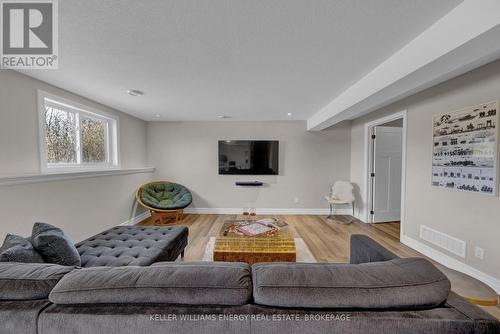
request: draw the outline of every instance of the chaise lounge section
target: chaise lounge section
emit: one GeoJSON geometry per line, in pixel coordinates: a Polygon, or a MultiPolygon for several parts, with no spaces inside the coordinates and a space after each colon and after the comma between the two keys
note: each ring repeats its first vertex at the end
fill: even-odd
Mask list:
{"type": "Polygon", "coordinates": [[[180,256],[184,257],[184,249],[187,245],[188,241],[188,228],[184,226],[156,227],[135,226],[116,226],[76,244],[76,246],[81,258],[82,267],[89,268],[87,267],[104,266],[110,267],[123,266],[148,266],[156,262],[167,261],[174,261],[180,256]]]}

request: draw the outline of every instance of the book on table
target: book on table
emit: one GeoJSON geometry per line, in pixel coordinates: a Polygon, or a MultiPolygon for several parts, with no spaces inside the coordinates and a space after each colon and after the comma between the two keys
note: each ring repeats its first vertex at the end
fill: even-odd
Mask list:
{"type": "Polygon", "coordinates": [[[271,226],[258,222],[255,222],[247,224],[238,226],[235,228],[240,232],[247,236],[255,236],[265,234],[274,230],[275,230],[275,228],[271,226]]]}

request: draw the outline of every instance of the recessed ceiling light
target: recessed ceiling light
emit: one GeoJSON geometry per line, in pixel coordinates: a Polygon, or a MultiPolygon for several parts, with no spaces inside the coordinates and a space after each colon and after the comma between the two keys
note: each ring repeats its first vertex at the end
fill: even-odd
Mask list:
{"type": "Polygon", "coordinates": [[[227,119],[231,118],[231,116],[223,115],[218,115],[217,117],[220,119],[227,119]]]}
{"type": "Polygon", "coordinates": [[[292,116],[292,114],[293,113],[289,112],[288,111],[287,116],[292,116]]]}
{"type": "Polygon", "coordinates": [[[140,91],[141,90],[130,89],[128,91],[127,89],[127,94],[131,96],[140,96],[144,95],[144,92],[140,91]]]}
{"type": "Polygon", "coordinates": [[[160,113],[159,115],[158,113],[154,115],[156,118],[160,118],[160,113]]]}

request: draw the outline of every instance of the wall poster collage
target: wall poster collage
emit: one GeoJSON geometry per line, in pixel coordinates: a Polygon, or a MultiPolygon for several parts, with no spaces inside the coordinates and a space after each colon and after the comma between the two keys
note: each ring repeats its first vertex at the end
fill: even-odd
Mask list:
{"type": "Polygon", "coordinates": [[[436,116],[433,120],[433,148],[432,171],[432,182],[433,186],[492,195],[497,195],[497,152],[498,130],[498,117],[497,113],[499,105],[498,101],[495,101],[436,116]]]}

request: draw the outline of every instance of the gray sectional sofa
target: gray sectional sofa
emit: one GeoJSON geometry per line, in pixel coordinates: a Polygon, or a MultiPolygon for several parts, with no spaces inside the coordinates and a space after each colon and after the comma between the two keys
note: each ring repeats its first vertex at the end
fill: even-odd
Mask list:
{"type": "Polygon", "coordinates": [[[351,240],[351,264],[260,263],[252,266],[242,263],[202,262],[161,262],[145,267],[134,266],[79,268],[45,264],[0,263],[0,333],[66,334],[71,333],[212,333],[444,333],[500,333],[500,323],[493,317],[451,292],[448,279],[427,260],[419,258],[399,258],[366,236],[355,235],[351,240]]]}

